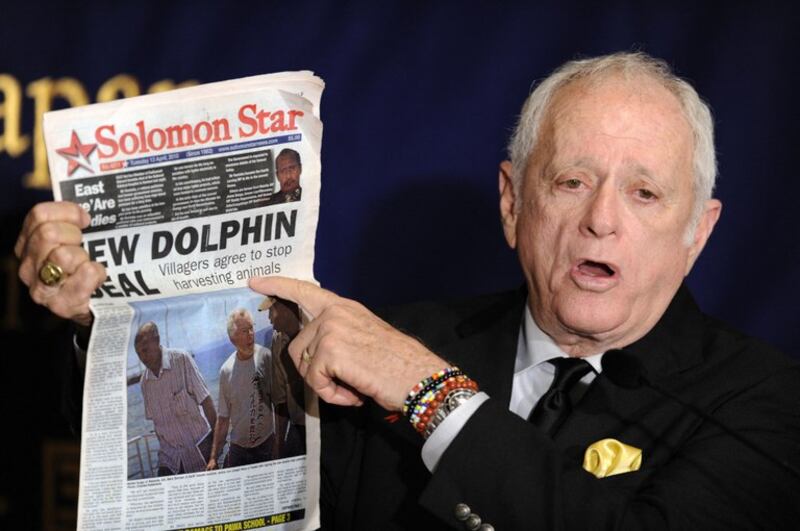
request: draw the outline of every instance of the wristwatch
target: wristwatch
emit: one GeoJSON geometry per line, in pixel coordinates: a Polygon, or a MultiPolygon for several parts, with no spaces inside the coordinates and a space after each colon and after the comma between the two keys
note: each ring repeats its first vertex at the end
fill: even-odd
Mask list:
{"type": "Polygon", "coordinates": [[[426,426],[423,436],[427,439],[444,419],[457,408],[476,394],[475,390],[467,388],[458,388],[451,391],[447,394],[426,426]]]}

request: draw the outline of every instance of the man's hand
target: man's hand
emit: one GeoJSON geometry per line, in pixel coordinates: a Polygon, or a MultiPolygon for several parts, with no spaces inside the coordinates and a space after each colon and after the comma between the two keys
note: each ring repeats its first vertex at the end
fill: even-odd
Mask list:
{"type": "Polygon", "coordinates": [[[90,217],[80,206],[70,202],[46,202],[35,205],[26,216],[14,249],[16,256],[20,260],[19,277],[29,289],[30,295],[35,302],[46,307],[60,317],[71,319],[84,326],[90,326],[92,319],[89,306],[90,296],[106,279],[106,269],[99,263],[90,261],[87,253],[81,246],[82,236],[81,229],[89,225],[90,217]],[[65,277],[57,286],[46,286],[39,277],[39,271],[48,260],[63,269],[65,277]]]}
{"type": "Polygon", "coordinates": [[[229,425],[229,417],[224,417],[220,415],[216,415],[216,421],[213,430],[213,439],[212,443],[211,456],[207,464],[206,470],[213,470],[217,468],[218,464],[217,460],[221,453],[226,439],[228,435],[229,425]]]}
{"type": "Polygon", "coordinates": [[[251,288],[266,295],[273,295],[299,303],[311,320],[289,345],[289,352],[300,373],[312,389],[326,402],[339,405],[361,405],[363,396],[370,397],[387,410],[400,411],[407,394],[415,384],[445,367],[449,364],[431,352],[417,340],[396,330],[357,302],[340,297],[311,283],[282,277],[252,278],[249,284],[251,288]]]}

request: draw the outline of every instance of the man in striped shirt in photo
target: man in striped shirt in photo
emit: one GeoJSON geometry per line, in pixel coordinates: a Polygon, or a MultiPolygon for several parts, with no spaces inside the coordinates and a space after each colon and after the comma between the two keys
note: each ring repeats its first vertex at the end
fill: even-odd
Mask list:
{"type": "Polygon", "coordinates": [[[216,410],[206,384],[190,354],[184,350],[162,347],[159,332],[155,323],[149,321],[140,327],[135,337],[134,348],[145,367],[140,380],[146,418],[152,421],[159,444],[158,463],[158,475],[162,476],[203,471],[206,467],[211,451],[213,431],[217,418],[216,410]]]}

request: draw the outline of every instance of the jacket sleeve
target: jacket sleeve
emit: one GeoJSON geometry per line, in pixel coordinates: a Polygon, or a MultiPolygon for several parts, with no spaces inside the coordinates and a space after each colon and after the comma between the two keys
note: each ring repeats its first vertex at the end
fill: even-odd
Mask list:
{"type": "Polygon", "coordinates": [[[61,413],[67,421],[74,435],[80,436],[81,432],[83,390],[84,386],[84,373],[85,367],[80,366],[78,361],[79,357],[85,360],[86,344],[81,345],[79,334],[74,334],[68,348],[64,348],[60,360],[62,369],[61,390],[61,413]]]}

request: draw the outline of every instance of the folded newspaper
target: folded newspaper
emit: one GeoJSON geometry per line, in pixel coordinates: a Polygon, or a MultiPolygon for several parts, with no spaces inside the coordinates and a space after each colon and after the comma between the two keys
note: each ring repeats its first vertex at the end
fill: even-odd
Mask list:
{"type": "Polygon", "coordinates": [[[44,131],[55,199],[77,202],[91,215],[82,243],[92,259],[106,264],[109,279],[93,294],[91,305],[95,320],[87,355],[83,414],[78,529],[185,529],[215,531],[264,528],[311,529],[319,527],[319,425],[317,400],[305,387],[288,355],[287,346],[303,325],[296,305],[255,293],[246,287],[250,277],[278,274],[312,281],[315,237],[319,209],[321,136],[320,101],[324,83],[310,72],[289,72],[245,78],[49,113],[44,116],[44,131]]]}

